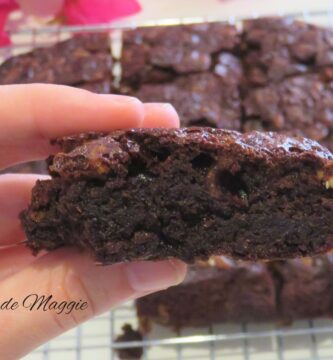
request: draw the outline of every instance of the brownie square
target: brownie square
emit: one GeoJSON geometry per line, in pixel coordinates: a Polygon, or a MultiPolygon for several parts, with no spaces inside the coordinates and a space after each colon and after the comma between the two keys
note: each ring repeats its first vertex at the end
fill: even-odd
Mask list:
{"type": "Polygon", "coordinates": [[[36,49],[28,53],[13,57],[4,62],[0,67],[0,84],[27,83],[37,83],[35,82],[69,85],[76,85],[85,82],[99,81],[111,76],[111,60],[109,40],[108,34],[88,34],[84,35],[80,35],[50,47],[36,49]]]}
{"type": "Polygon", "coordinates": [[[187,326],[207,326],[214,323],[225,322],[264,321],[276,319],[275,292],[273,279],[264,264],[238,263],[225,258],[213,258],[207,263],[190,267],[185,281],[178,286],[138,299],[136,303],[137,313],[144,330],[148,331],[147,324],[151,321],[178,329],[187,326]]]}
{"type": "Polygon", "coordinates": [[[244,63],[246,71],[248,84],[257,86],[279,81],[289,76],[308,72],[320,67],[333,64],[333,31],[328,29],[322,28],[286,17],[266,17],[257,19],[247,20],[244,23],[242,46],[244,53],[244,63]]]}
{"type": "Polygon", "coordinates": [[[327,255],[311,258],[291,260],[285,262],[269,264],[277,276],[280,283],[280,288],[278,299],[278,304],[281,318],[289,322],[298,319],[310,319],[320,317],[325,317],[332,316],[333,312],[333,258],[331,253],[327,255]]]}
{"type": "Polygon", "coordinates": [[[238,31],[234,26],[221,23],[205,23],[201,24],[140,28],[133,30],[125,31],[123,35],[123,47],[121,59],[122,71],[122,83],[134,87],[142,83],[158,83],[172,80],[175,77],[180,74],[188,74],[196,72],[208,71],[214,67],[215,61],[215,55],[223,51],[231,52],[235,52],[239,46],[240,38],[238,31]]]}
{"type": "Polygon", "coordinates": [[[281,131],[291,135],[301,135],[318,141],[333,150],[333,143],[332,135],[333,125],[333,78],[326,70],[326,74],[314,73],[288,78],[279,83],[274,83],[262,88],[254,89],[247,94],[244,101],[245,121],[244,128],[245,132],[254,129],[258,130],[281,131]]]}
{"type": "Polygon", "coordinates": [[[227,64],[220,63],[218,66],[220,72],[225,71],[224,77],[211,73],[202,73],[179,77],[170,82],[159,84],[144,84],[136,91],[129,93],[145,102],[168,102],[173,104],[179,114],[181,121],[181,126],[209,126],[217,128],[222,128],[240,130],[241,106],[241,101],[237,81],[241,74],[241,66],[236,57],[225,53],[224,60],[227,64]]]}

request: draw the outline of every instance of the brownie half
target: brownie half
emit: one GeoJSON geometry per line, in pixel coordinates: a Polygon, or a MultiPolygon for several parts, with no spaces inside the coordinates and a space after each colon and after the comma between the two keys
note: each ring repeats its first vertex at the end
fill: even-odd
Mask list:
{"type": "Polygon", "coordinates": [[[136,91],[128,93],[144,102],[165,102],[172,103],[179,115],[181,120],[181,125],[185,127],[192,126],[208,126],[236,130],[240,130],[241,108],[241,102],[239,90],[237,84],[237,78],[239,79],[241,75],[241,66],[238,60],[233,55],[225,54],[224,58],[226,64],[220,64],[220,72],[223,65],[228,75],[223,77],[210,73],[201,73],[178,77],[172,82],[157,84],[144,84],[136,91]]]}
{"type": "Polygon", "coordinates": [[[207,23],[187,25],[164,26],[140,28],[133,30],[124,31],[123,36],[123,46],[121,58],[122,74],[122,84],[135,87],[144,83],[159,83],[172,80],[175,76],[199,72],[204,72],[212,69],[216,63],[215,56],[221,52],[236,52],[240,43],[240,36],[236,28],[231,25],[215,22],[217,23],[207,23]]]}
{"type": "Polygon", "coordinates": [[[212,324],[228,322],[232,323],[269,321],[277,318],[275,302],[275,287],[273,279],[264,263],[251,263],[243,262],[239,264],[226,258],[211,258],[209,262],[190,267],[185,281],[179,285],[141,298],[136,301],[137,314],[143,331],[148,332],[150,328],[151,322],[162,324],[177,329],[187,327],[208,326],[212,324]]]}
{"type": "Polygon", "coordinates": [[[97,34],[89,34],[79,35],[50,47],[38,48],[30,52],[10,58],[0,65],[0,84],[31,83],[40,82],[67,85],[75,85],[86,82],[92,82],[111,78],[111,66],[112,62],[111,58],[109,36],[108,34],[95,33],[97,34]]]}
{"type": "Polygon", "coordinates": [[[83,135],[58,141],[64,150],[49,159],[49,171],[54,179],[38,182],[33,190],[31,204],[21,215],[22,223],[27,236],[27,245],[36,253],[43,249],[50,250],[66,245],[89,249],[100,263],[107,264],[138,259],[160,259],[175,257],[188,262],[218,254],[223,254],[242,259],[273,259],[312,255],[332,249],[333,193],[333,155],[317,143],[306,139],[295,139],[272,133],[251,132],[247,134],[211,128],[184,128],[180,129],[138,129],[114,132],[108,135],[83,135]]]}
{"type": "Polygon", "coordinates": [[[281,131],[290,135],[301,135],[318,141],[332,149],[333,147],[333,67],[330,72],[328,68],[324,73],[309,74],[288,78],[279,83],[273,83],[265,87],[250,90],[243,103],[245,115],[244,131],[252,130],[281,131]]]}
{"type": "Polygon", "coordinates": [[[290,18],[286,17],[262,17],[262,18],[247,20],[243,22],[243,30],[242,45],[244,60],[244,65],[246,74],[247,86],[260,86],[277,82],[291,76],[313,71],[321,67],[333,65],[333,31],[330,29],[323,28],[290,18]]]}

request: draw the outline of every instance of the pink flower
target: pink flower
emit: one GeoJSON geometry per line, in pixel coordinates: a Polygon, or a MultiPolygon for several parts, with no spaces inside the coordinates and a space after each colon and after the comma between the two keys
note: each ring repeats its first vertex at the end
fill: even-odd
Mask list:
{"type": "Polygon", "coordinates": [[[10,40],[7,33],[4,30],[8,16],[12,11],[18,9],[18,6],[15,0],[0,0],[0,47],[5,46],[10,44],[10,40]]]}
{"type": "Polygon", "coordinates": [[[67,24],[76,25],[81,25],[102,23],[106,23],[112,20],[139,12],[141,8],[137,0],[65,0],[65,4],[63,10],[63,15],[67,24]]]}

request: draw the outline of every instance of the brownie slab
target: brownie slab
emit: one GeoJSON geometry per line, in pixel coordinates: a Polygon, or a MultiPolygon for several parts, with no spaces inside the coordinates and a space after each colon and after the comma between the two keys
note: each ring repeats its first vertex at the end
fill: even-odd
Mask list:
{"type": "Polygon", "coordinates": [[[149,332],[153,322],[177,329],[185,327],[208,326],[218,323],[275,322],[282,324],[289,324],[296,320],[332,317],[333,293],[333,258],[331,254],[316,257],[273,262],[236,262],[224,257],[213,257],[207,262],[198,263],[190,267],[185,281],[180,285],[141,298],[136,301],[137,313],[143,332],[149,332]]]}
{"type": "Polygon", "coordinates": [[[36,49],[28,53],[13,57],[4,62],[0,67],[0,84],[29,83],[50,83],[66,85],[76,85],[85,82],[89,82],[102,80],[111,76],[111,66],[112,62],[110,53],[109,34],[86,34],[84,35],[79,35],[50,47],[36,49]]]}
{"type": "Polygon", "coordinates": [[[327,70],[323,73],[309,74],[288,78],[279,83],[273,84],[260,88],[251,90],[245,98],[244,102],[245,118],[244,131],[255,130],[281,131],[291,135],[301,135],[318,141],[332,149],[333,149],[332,133],[333,127],[333,67],[332,73],[327,70]]]}
{"type": "Polygon", "coordinates": [[[243,21],[243,36],[242,45],[244,57],[244,66],[246,71],[247,83],[251,86],[259,86],[279,81],[290,76],[313,71],[324,66],[333,65],[333,30],[322,28],[286,17],[265,17],[261,18],[243,21]]]}
{"type": "Polygon", "coordinates": [[[144,102],[167,102],[172,103],[179,115],[181,120],[181,125],[185,127],[192,126],[208,126],[236,130],[240,130],[241,106],[241,102],[239,90],[237,84],[237,80],[241,75],[241,66],[238,60],[230,54],[229,60],[226,64],[220,63],[220,72],[223,65],[225,70],[230,65],[228,76],[221,77],[211,73],[202,73],[179,77],[171,82],[159,84],[144,84],[136,91],[128,93],[138,98],[144,102]]]}
{"type": "Polygon", "coordinates": [[[122,84],[134,87],[143,83],[158,83],[171,80],[180,74],[187,74],[208,71],[214,67],[216,54],[224,51],[231,52],[237,51],[240,41],[240,37],[238,31],[234,26],[221,23],[205,23],[201,24],[140,28],[133,30],[128,30],[123,33],[123,46],[121,58],[122,74],[122,84]]]}
{"type": "Polygon", "coordinates": [[[274,320],[277,316],[275,301],[275,288],[273,278],[263,263],[256,264],[243,262],[239,264],[226,258],[211,258],[209,262],[190,267],[185,281],[179,285],[136,300],[137,314],[141,324],[141,329],[145,332],[149,331],[150,323],[153,322],[179,329],[185,327],[209,326],[214,323],[221,323],[226,322],[237,323],[253,321],[257,322],[274,320]]]}
{"type": "Polygon", "coordinates": [[[243,259],[272,259],[311,255],[327,251],[332,247],[333,195],[333,156],[329,151],[312,141],[304,139],[294,139],[271,133],[266,134],[255,132],[247,134],[208,128],[178,129],[140,129],[115,132],[108,135],[87,134],[58,141],[64,150],[49,159],[49,170],[54,179],[38,182],[34,188],[30,207],[22,213],[21,217],[28,241],[28,246],[36,253],[42,249],[51,250],[67,244],[90,250],[99,262],[106,264],[137,259],[162,259],[173,256],[189,262],[217,254],[224,254],[243,259]]]}

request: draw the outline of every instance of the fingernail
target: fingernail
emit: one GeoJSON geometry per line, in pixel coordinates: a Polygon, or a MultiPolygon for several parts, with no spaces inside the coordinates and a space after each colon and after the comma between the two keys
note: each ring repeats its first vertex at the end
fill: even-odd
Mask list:
{"type": "Polygon", "coordinates": [[[177,112],[173,105],[169,103],[144,103],[144,110],[145,114],[144,119],[143,126],[148,128],[161,127],[171,128],[175,128],[179,127],[179,117],[177,112]]]}
{"type": "Polygon", "coordinates": [[[116,108],[118,112],[125,114],[130,118],[129,110],[132,110],[134,115],[137,120],[135,127],[141,127],[143,123],[144,119],[145,113],[144,105],[138,98],[124,95],[108,94],[98,94],[98,97],[102,97],[102,98],[107,100],[111,107],[112,105],[112,110],[114,113],[116,108]]]}
{"type": "Polygon", "coordinates": [[[144,262],[137,262],[129,263],[126,268],[129,282],[134,291],[142,293],[143,292],[150,292],[165,289],[171,286],[179,284],[183,279],[185,275],[185,265],[176,260],[165,260],[167,261],[154,262],[150,261],[144,262]]]}

